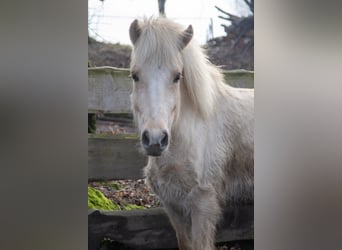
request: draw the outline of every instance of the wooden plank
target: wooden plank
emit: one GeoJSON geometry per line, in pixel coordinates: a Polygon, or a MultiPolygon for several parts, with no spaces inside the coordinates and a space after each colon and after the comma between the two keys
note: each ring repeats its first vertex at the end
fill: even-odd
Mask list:
{"type": "Polygon", "coordinates": [[[129,71],[125,69],[121,69],[110,67],[101,67],[97,68],[88,68],[88,107],[89,113],[99,112],[98,111],[114,113],[130,113],[130,96],[132,85],[132,80],[128,77],[129,71]]]}
{"type": "MultiPolygon", "coordinates": [[[[171,225],[167,216],[162,208],[153,208],[155,209],[124,211],[115,211],[111,212],[94,210],[90,210],[88,217],[88,249],[93,250],[98,249],[101,240],[105,237],[129,247],[140,249],[168,249],[177,247],[177,243],[175,233],[171,225]]],[[[223,222],[218,226],[216,242],[219,243],[238,240],[249,240],[254,238],[254,210],[253,205],[242,205],[240,206],[227,208],[223,217],[223,222]]]]}
{"type": "Polygon", "coordinates": [[[133,134],[125,134],[121,135],[112,136],[104,135],[88,135],[88,181],[105,180],[132,179],[137,179],[142,178],[142,170],[147,162],[147,157],[138,151],[139,145],[139,139],[137,135],[133,134]]]}
{"type": "MultiPolygon", "coordinates": [[[[129,76],[130,72],[129,69],[123,69],[111,67],[98,67],[94,68],[88,68],[88,112],[91,113],[101,112],[114,113],[131,113],[130,102],[130,95],[132,87],[132,81],[129,76]]],[[[249,88],[254,88],[254,72],[243,70],[233,70],[231,71],[223,71],[224,77],[227,83],[234,87],[249,88]]]]}
{"type": "Polygon", "coordinates": [[[253,71],[241,70],[232,70],[228,71],[223,71],[225,82],[234,87],[241,88],[254,88],[254,73],[253,71]]]}

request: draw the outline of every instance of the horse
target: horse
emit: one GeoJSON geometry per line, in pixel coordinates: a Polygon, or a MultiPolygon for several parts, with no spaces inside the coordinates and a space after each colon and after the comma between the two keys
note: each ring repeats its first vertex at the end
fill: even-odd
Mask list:
{"type": "Polygon", "coordinates": [[[225,83],[221,69],[210,63],[202,48],[193,39],[193,29],[191,24],[185,29],[179,24],[166,18],[154,18],[134,19],[129,28],[129,36],[133,45],[130,68],[133,81],[131,100],[133,115],[140,133],[141,150],[148,155],[148,162],[144,169],[146,180],[153,192],[159,197],[176,233],[179,250],[212,250],[215,246],[216,227],[222,217],[225,206],[253,200],[254,150],[254,89],[233,88],[225,83]]]}

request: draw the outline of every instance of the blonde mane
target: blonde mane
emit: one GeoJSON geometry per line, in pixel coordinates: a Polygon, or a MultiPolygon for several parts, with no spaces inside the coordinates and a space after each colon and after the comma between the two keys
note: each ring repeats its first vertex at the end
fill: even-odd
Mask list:
{"type": "Polygon", "coordinates": [[[213,110],[214,105],[216,98],[216,94],[221,90],[226,87],[223,81],[222,74],[219,69],[211,64],[203,50],[193,39],[182,51],[181,46],[181,35],[184,31],[184,27],[165,18],[158,18],[156,19],[150,18],[138,23],[141,29],[141,34],[137,42],[134,47],[131,60],[131,68],[137,63],[137,60],[145,60],[138,62],[142,64],[147,63],[151,64],[164,65],[170,68],[173,68],[178,65],[183,65],[183,76],[182,83],[187,94],[191,100],[194,108],[204,117],[208,117],[213,110]]]}

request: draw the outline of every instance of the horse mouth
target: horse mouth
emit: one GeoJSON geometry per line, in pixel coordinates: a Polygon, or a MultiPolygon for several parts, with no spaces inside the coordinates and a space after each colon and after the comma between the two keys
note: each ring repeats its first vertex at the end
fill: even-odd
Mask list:
{"type": "Polygon", "coordinates": [[[147,152],[147,155],[150,156],[156,157],[161,156],[161,151],[160,153],[156,152],[147,152]]]}
{"type": "Polygon", "coordinates": [[[156,144],[157,145],[153,145],[146,147],[144,146],[145,149],[148,156],[151,156],[156,157],[161,156],[161,155],[165,148],[164,147],[160,147],[160,145],[156,144]]]}

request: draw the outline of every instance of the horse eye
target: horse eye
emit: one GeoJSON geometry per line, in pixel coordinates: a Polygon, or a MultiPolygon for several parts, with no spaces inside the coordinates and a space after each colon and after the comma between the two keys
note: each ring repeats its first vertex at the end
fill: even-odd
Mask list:
{"type": "Polygon", "coordinates": [[[138,80],[139,82],[139,79],[136,73],[134,72],[132,72],[131,75],[132,79],[137,82],[138,80]]]}
{"type": "Polygon", "coordinates": [[[179,81],[181,76],[181,73],[178,72],[175,77],[173,82],[175,83],[179,81]]]}

